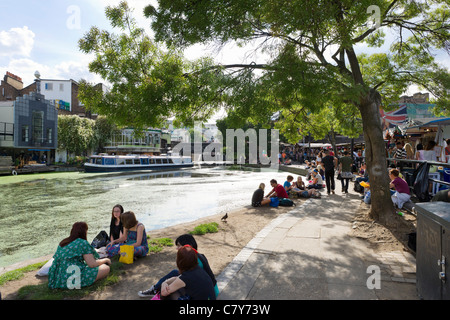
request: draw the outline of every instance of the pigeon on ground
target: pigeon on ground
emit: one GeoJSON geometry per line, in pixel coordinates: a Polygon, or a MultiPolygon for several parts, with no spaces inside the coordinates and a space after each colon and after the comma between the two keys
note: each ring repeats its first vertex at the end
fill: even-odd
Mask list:
{"type": "Polygon", "coordinates": [[[226,221],[228,217],[228,216],[227,212],[221,219],[221,221],[226,222],[228,221],[226,221]]]}

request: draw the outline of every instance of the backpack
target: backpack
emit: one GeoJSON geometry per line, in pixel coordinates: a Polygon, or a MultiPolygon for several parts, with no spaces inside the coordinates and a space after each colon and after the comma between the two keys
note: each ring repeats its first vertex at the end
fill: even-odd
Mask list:
{"type": "Polygon", "coordinates": [[[295,205],[293,201],[291,199],[285,198],[281,198],[283,199],[279,199],[279,205],[282,206],[293,206],[295,205]]]}
{"type": "Polygon", "coordinates": [[[361,186],[359,182],[356,181],[354,184],[354,191],[357,192],[361,193],[364,192],[364,187],[361,186]]]}

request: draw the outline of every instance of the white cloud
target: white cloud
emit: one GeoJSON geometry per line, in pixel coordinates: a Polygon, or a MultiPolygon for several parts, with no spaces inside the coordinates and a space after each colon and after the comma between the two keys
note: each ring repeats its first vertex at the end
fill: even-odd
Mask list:
{"type": "Polygon", "coordinates": [[[0,30],[0,56],[6,56],[10,57],[15,56],[20,56],[29,57],[31,53],[34,44],[34,40],[35,34],[26,25],[22,28],[12,28],[8,31],[0,30]]]}

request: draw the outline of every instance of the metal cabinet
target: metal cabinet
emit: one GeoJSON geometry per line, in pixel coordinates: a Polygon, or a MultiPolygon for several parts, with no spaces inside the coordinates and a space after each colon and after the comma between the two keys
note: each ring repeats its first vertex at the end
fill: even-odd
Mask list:
{"type": "Polygon", "coordinates": [[[417,214],[417,241],[416,264],[417,290],[420,298],[428,300],[450,300],[450,207],[450,203],[446,202],[429,202],[415,204],[415,210],[417,214]]]}

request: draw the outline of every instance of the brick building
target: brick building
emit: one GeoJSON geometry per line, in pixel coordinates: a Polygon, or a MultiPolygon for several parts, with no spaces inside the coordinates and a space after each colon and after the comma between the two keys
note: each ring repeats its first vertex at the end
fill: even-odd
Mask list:
{"type": "MultiPolygon", "coordinates": [[[[79,84],[74,80],[41,79],[41,88],[40,93],[48,100],[56,106],[59,115],[77,115],[81,117],[96,118],[96,116],[87,111],[83,105],[78,99],[79,84]]],[[[25,87],[21,78],[20,77],[9,72],[7,72],[0,84],[0,101],[15,101],[17,97],[21,97],[32,92],[36,92],[36,82],[25,87]]]]}

